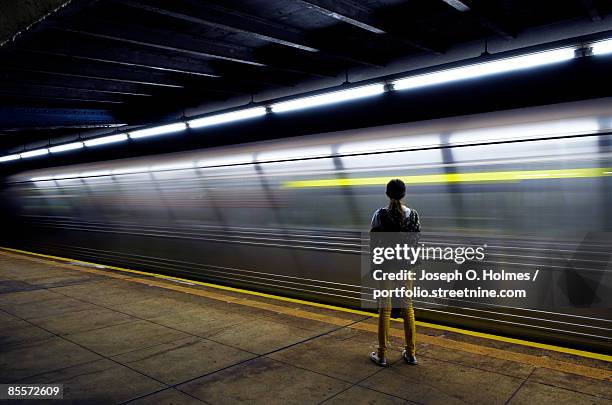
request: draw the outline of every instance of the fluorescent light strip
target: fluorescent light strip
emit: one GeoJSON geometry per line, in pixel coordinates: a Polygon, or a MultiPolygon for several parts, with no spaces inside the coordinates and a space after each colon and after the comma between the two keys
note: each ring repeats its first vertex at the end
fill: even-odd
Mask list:
{"type": "Polygon", "coordinates": [[[129,131],[129,137],[133,139],[172,133],[184,130],[187,128],[186,123],[180,122],[145,129],[134,131],[129,131]]]}
{"type": "Polygon", "coordinates": [[[101,145],[118,142],[124,141],[128,139],[128,138],[127,134],[115,134],[117,135],[112,135],[104,137],[91,139],[84,142],[85,146],[89,147],[101,145]]]}
{"type": "Polygon", "coordinates": [[[592,44],[592,54],[595,55],[601,55],[605,54],[612,53],[612,39],[608,39],[610,40],[606,40],[598,42],[592,44]]]}
{"type": "Polygon", "coordinates": [[[283,102],[275,103],[271,105],[272,112],[277,113],[302,109],[362,98],[376,95],[384,93],[385,89],[384,84],[381,83],[357,87],[350,89],[331,92],[313,96],[300,98],[283,102]]]}
{"type": "Polygon", "coordinates": [[[72,143],[61,145],[55,146],[48,149],[52,153],[56,153],[66,151],[83,148],[83,142],[74,142],[76,143],[72,143]]]}
{"type": "Polygon", "coordinates": [[[39,156],[48,154],[49,152],[50,151],[46,148],[42,148],[44,149],[39,149],[26,152],[20,154],[21,158],[26,158],[39,156]]]}
{"type": "Polygon", "coordinates": [[[20,155],[18,154],[14,154],[12,155],[8,155],[0,157],[0,162],[5,162],[12,161],[20,159],[20,155]]]}
{"type": "Polygon", "coordinates": [[[187,122],[190,128],[196,128],[215,125],[225,123],[266,115],[266,107],[255,107],[253,108],[245,109],[226,113],[209,116],[188,121],[187,122]]]}
{"type": "Polygon", "coordinates": [[[570,60],[574,58],[574,47],[567,47],[558,49],[519,56],[464,66],[431,73],[408,77],[393,81],[392,84],[395,90],[401,90],[417,88],[432,85],[484,76],[513,71],[565,61],[570,60]]]}

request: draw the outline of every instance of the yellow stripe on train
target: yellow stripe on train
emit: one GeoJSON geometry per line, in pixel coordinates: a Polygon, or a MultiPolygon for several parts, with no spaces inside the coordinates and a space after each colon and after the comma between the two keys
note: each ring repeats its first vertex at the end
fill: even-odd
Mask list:
{"type": "MultiPolygon", "coordinates": [[[[549,179],[580,178],[592,178],[597,177],[612,176],[612,168],[576,168],[574,169],[538,170],[520,171],[479,172],[465,173],[453,173],[405,176],[399,177],[407,184],[427,184],[493,182],[519,182],[528,180],[549,179]]],[[[343,178],[287,181],[282,185],[287,188],[339,187],[360,186],[385,185],[393,176],[385,177],[343,178]]]]}

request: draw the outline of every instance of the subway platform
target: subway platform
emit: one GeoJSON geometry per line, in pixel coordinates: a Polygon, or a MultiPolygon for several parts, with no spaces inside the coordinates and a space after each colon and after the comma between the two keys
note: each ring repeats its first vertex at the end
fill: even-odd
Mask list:
{"type": "Polygon", "coordinates": [[[376,347],[376,318],[365,313],[135,271],[4,249],[0,249],[0,384],[64,384],[64,398],[57,403],[208,404],[264,403],[269,404],[345,404],[455,403],[510,404],[544,403],[567,404],[612,404],[612,366],[609,357],[420,323],[417,327],[419,366],[410,366],[401,361],[402,323],[393,321],[391,363],[389,368],[380,368],[371,363],[366,355],[376,347]]]}

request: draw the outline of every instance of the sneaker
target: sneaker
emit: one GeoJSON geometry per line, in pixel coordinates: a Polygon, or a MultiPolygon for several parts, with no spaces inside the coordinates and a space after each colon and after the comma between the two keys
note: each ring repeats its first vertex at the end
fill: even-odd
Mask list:
{"type": "Polygon", "coordinates": [[[409,355],[406,350],[403,350],[402,355],[407,364],[413,365],[417,365],[419,363],[414,355],[409,355]]]}
{"type": "Polygon", "coordinates": [[[371,360],[376,364],[379,366],[384,367],[388,366],[387,365],[387,363],[386,358],[378,356],[377,352],[371,352],[369,356],[370,360],[371,360]]]}

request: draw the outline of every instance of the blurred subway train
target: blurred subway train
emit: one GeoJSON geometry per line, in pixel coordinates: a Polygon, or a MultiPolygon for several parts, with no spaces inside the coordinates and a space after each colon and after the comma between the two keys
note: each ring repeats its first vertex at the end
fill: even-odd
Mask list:
{"type": "Polygon", "coordinates": [[[2,245],[83,260],[185,277],[336,305],[360,307],[361,250],[373,211],[386,204],[383,187],[390,178],[403,178],[408,187],[406,205],[419,210],[425,244],[487,245],[487,266],[514,271],[537,268],[542,272],[524,302],[416,299],[417,319],[608,352],[612,346],[612,277],[610,271],[612,243],[612,98],[307,136],[170,154],[43,169],[9,176],[2,188],[3,220],[2,245]]]}

